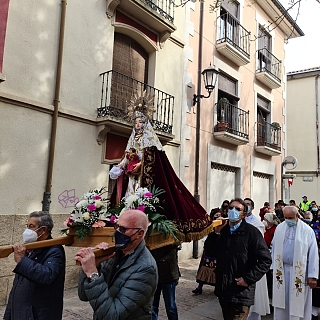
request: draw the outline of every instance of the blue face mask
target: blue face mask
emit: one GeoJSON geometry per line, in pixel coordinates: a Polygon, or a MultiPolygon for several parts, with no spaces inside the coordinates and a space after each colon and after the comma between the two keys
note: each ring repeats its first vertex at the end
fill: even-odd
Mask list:
{"type": "Polygon", "coordinates": [[[131,240],[131,237],[126,235],[118,230],[116,230],[114,235],[115,237],[115,247],[118,249],[122,249],[128,246],[131,240]]]}
{"type": "Polygon", "coordinates": [[[230,233],[232,233],[237,230],[240,226],[242,221],[240,221],[240,222],[233,226],[230,226],[230,233]]]}
{"type": "Polygon", "coordinates": [[[305,219],[305,222],[310,224],[312,221],[312,219],[305,219]]]}
{"type": "Polygon", "coordinates": [[[297,222],[294,220],[290,220],[286,219],[285,221],[289,227],[293,227],[296,226],[297,222]]]}
{"type": "Polygon", "coordinates": [[[230,210],[230,208],[228,212],[229,221],[234,222],[238,221],[240,217],[240,212],[234,208],[230,210]]]}
{"type": "Polygon", "coordinates": [[[249,205],[247,205],[247,209],[248,207],[247,211],[247,215],[251,213],[251,206],[249,205]]]}
{"type": "Polygon", "coordinates": [[[318,208],[313,207],[312,210],[313,211],[318,211],[318,208]]]}

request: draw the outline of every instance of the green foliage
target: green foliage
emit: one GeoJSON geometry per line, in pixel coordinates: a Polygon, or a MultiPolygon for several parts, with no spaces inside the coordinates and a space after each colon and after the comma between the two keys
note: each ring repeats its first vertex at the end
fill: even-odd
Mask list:
{"type": "Polygon", "coordinates": [[[153,233],[160,233],[162,234],[164,238],[166,238],[170,236],[173,236],[176,241],[179,241],[179,233],[177,228],[173,221],[169,220],[168,220],[166,216],[157,213],[153,214],[149,214],[148,217],[151,224],[148,229],[147,236],[149,236],[153,233]]]}

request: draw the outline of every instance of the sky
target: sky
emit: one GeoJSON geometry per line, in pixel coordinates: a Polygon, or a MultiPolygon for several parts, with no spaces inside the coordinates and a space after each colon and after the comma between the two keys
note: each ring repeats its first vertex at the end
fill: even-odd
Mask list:
{"type": "MultiPolygon", "coordinates": [[[[320,67],[320,3],[315,0],[301,0],[301,3],[299,15],[297,19],[297,24],[306,36],[290,39],[286,45],[286,72],[294,71],[316,67],[320,67]]],[[[287,9],[293,0],[280,0],[283,6],[287,9]]],[[[296,18],[297,10],[296,8],[288,11],[294,20],[296,18]]]]}

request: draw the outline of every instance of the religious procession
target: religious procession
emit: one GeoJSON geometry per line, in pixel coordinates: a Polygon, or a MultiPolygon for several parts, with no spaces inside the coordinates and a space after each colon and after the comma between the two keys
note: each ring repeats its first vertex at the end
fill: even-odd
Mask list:
{"type": "Polygon", "coordinates": [[[320,0],[222,0],[214,1],[190,0],[43,0],[1,0],[0,11],[0,222],[0,318],[4,320],[201,320],[317,320],[320,313],[319,249],[320,243],[320,141],[319,120],[320,74],[317,33],[307,42],[299,42],[318,30],[314,26],[320,15],[320,0]],[[299,24],[303,15],[307,20],[306,24],[299,24]]]}
{"type": "Polygon", "coordinates": [[[209,215],[177,177],[150,122],[153,110],[153,97],[144,91],[141,96],[133,96],[128,107],[128,116],[133,126],[122,160],[110,169],[110,179],[115,181],[110,199],[105,198],[106,188],[88,191],[75,205],[74,209],[64,223],[65,228],[60,231],[67,236],[52,240],[53,219],[48,212],[38,211],[30,213],[23,237],[24,243],[16,243],[12,247],[0,248],[1,258],[13,252],[15,278],[3,319],[62,319],[66,259],[63,244],[84,247],[76,252],[74,259],[82,270],[78,284],[78,300],[90,302],[94,319],[158,319],[160,301],[162,293],[168,319],[178,319],[178,310],[175,298],[179,291],[179,272],[178,252],[183,242],[203,240],[203,252],[195,279],[199,285],[189,293],[196,297],[202,294],[206,285],[212,286],[221,307],[223,319],[260,319],[271,313],[274,319],[317,319],[320,305],[319,261],[318,248],[320,237],[320,211],[315,201],[310,202],[305,195],[297,206],[293,199],[287,206],[281,199],[273,209],[267,201],[256,216],[254,212],[255,204],[251,198],[235,198],[223,201],[221,207],[213,208],[209,215]],[[100,232],[95,239],[96,230],[100,232]]]}

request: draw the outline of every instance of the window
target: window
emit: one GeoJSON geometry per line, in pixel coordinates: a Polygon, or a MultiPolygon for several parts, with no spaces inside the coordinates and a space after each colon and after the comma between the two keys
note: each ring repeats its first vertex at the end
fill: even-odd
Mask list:
{"type": "Polygon", "coordinates": [[[239,30],[239,26],[240,24],[238,19],[239,17],[239,4],[228,0],[224,0],[220,8],[220,33],[219,37],[220,39],[224,39],[237,45],[239,45],[240,37],[239,30]]]}
{"type": "Polygon", "coordinates": [[[270,123],[270,105],[271,105],[270,101],[259,95],[257,97],[257,137],[258,145],[264,145],[267,139],[268,134],[267,133],[269,126],[266,124],[270,123]]]}
{"type": "Polygon", "coordinates": [[[119,33],[115,33],[114,38],[113,65],[113,71],[111,91],[111,98],[110,105],[121,110],[126,110],[128,104],[132,96],[138,91],[139,95],[144,89],[144,83],[147,83],[148,75],[148,60],[149,56],[145,49],[137,42],[129,36],[119,33]]]}
{"type": "Polygon", "coordinates": [[[237,116],[236,112],[237,108],[233,108],[238,105],[239,98],[237,95],[237,88],[238,84],[237,80],[233,79],[222,73],[220,73],[218,77],[218,95],[217,116],[219,122],[227,122],[230,129],[231,128],[236,129],[238,121],[237,120],[237,116]]]}
{"type": "Polygon", "coordinates": [[[271,44],[271,36],[260,24],[259,28],[258,45],[258,69],[262,72],[267,71],[271,71],[271,59],[272,61],[271,52],[272,51],[271,44]]]}

